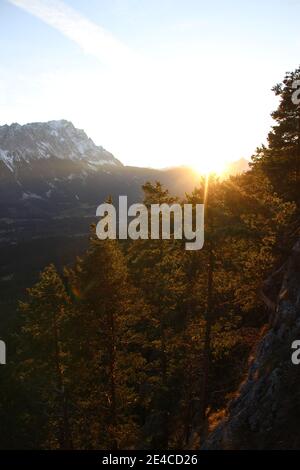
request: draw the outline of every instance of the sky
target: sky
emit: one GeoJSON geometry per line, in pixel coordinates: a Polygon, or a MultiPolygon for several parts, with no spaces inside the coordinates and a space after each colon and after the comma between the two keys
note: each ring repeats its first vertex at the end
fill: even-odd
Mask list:
{"type": "Polygon", "coordinates": [[[190,165],[200,170],[222,166],[225,162],[250,157],[258,146],[264,143],[272,122],[270,114],[278,103],[270,88],[283,79],[285,72],[295,69],[300,63],[300,0],[88,0],[0,0],[0,125],[64,119],[72,121],[76,127],[82,128],[95,142],[110,151],[126,165],[144,166],[160,168],[183,165],[190,165]]]}

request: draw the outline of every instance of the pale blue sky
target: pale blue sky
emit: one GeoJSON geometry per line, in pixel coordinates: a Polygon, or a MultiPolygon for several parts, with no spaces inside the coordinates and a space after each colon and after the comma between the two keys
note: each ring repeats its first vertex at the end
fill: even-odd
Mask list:
{"type": "Polygon", "coordinates": [[[65,118],[82,128],[99,144],[111,151],[126,164],[159,167],[187,164],[205,168],[208,162],[215,164],[244,157],[249,158],[259,144],[264,141],[271,123],[269,114],[277,104],[270,88],[283,78],[284,73],[297,67],[300,62],[300,0],[227,0],[210,2],[197,0],[0,0],[0,124],[15,122],[21,123],[65,118]]]}

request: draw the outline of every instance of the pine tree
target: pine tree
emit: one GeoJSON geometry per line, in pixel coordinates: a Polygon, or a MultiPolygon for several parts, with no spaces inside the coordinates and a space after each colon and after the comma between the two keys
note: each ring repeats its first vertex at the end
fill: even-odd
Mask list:
{"type": "Polygon", "coordinates": [[[78,422],[79,429],[85,429],[86,442],[81,445],[90,448],[128,448],[138,441],[140,422],[139,414],[140,406],[139,393],[144,379],[145,359],[143,355],[144,341],[142,326],[147,315],[147,308],[139,293],[133,286],[129,278],[124,257],[115,240],[99,240],[93,237],[86,255],[76,263],[75,269],[67,271],[73,294],[76,312],[74,324],[79,336],[77,347],[80,351],[81,361],[75,361],[77,370],[73,372],[78,378],[78,405],[81,411],[81,417],[78,422]]]}
{"type": "Polygon", "coordinates": [[[263,146],[259,148],[253,158],[255,164],[259,163],[265,173],[270,179],[275,191],[286,200],[296,202],[299,209],[300,205],[300,193],[299,189],[300,185],[300,105],[293,99],[297,86],[299,89],[300,71],[300,67],[294,71],[286,74],[284,80],[273,88],[275,94],[280,100],[278,108],[271,115],[276,122],[268,136],[268,147],[263,146]]]}
{"type": "MultiPolygon", "coordinates": [[[[222,269],[224,251],[224,245],[232,228],[233,216],[224,205],[224,185],[213,176],[203,178],[199,187],[195,189],[193,193],[186,198],[189,204],[196,204],[205,203],[205,242],[202,250],[190,255],[189,263],[193,266],[193,289],[191,294],[194,298],[194,312],[191,312],[191,318],[188,332],[191,337],[191,345],[190,352],[194,366],[188,371],[194,378],[193,398],[197,407],[197,414],[200,421],[201,439],[205,438],[207,431],[211,387],[212,365],[213,355],[219,347],[215,335],[218,330],[225,332],[224,326],[229,323],[226,333],[231,339],[227,338],[227,347],[232,339],[232,333],[236,327],[236,320],[227,307],[229,293],[226,287],[227,280],[222,269]],[[194,359],[198,352],[198,360],[194,359]]],[[[191,409],[187,415],[191,416],[191,409]]]]}
{"type": "MultiPolygon", "coordinates": [[[[147,418],[144,428],[145,439],[150,447],[166,449],[172,444],[172,423],[177,415],[178,404],[180,400],[182,372],[183,342],[184,308],[184,300],[187,287],[184,269],[184,254],[181,241],[172,239],[172,232],[170,240],[138,240],[133,242],[128,250],[129,266],[135,282],[142,291],[147,302],[151,308],[150,315],[150,322],[147,329],[147,341],[150,346],[149,354],[148,379],[150,394],[146,411],[147,418]]],[[[170,204],[177,202],[158,181],[156,184],[147,183],[143,186],[144,194],[144,204],[150,209],[150,204],[170,204]]]]}
{"type": "Polygon", "coordinates": [[[19,340],[20,348],[20,355],[19,378],[28,388],[32,389],[37,404],[41,407],[40,411],[44,419],[44,425],[40,432],[44,437],[43,447],[52,448],[68,449],[72,448],[72,437],[69,412],[69,394],[71,382],[68,372],[69,356],[67,333],[69,318],[70,300],[67,294],[63,283],[54,266],[50,265],[41,273],[40,278],[36,285],[28,290],[27,299],[19,304],[24,322],[19,340]]]}

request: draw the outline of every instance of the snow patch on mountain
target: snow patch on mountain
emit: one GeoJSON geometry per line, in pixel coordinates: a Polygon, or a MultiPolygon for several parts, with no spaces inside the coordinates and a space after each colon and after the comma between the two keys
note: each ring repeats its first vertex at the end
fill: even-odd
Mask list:
{"type": "Polygon", "coordinates": [[[15,124],[0,126],[0,160],[13,172],[17,163],[30,163],[37,160],[46,159],[53,157],[65,160],[81,161],[95,165],[113,165],[122,166],[121,162],[115,158],[112,154],[100,146],[96,146],[83,130],[75,128],[71,122],[64,120],[60,120],[41,123],[34,123],[23,125],[15,124]]]}
{"type": "Polygon", "coordinates": [[[9,170],[13,172],[14,171],[13,164],[13,156],[7,151],[0,149],[0,161],[2,161],[9,169],[9,170]]]}
{"type": "Polygon", "coordinates": [[[32,193],[28,191],[29,192],[24,192],[22,195],[22,200],[31,199],[42,199],[42,197],[34,193],[32,193]]]}

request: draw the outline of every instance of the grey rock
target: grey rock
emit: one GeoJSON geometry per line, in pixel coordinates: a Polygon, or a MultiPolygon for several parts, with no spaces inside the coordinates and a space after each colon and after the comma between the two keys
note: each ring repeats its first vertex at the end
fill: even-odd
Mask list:
{"type": "Polygon", "coordinates": [[[258,345],[253,361],[249,368],[247,379],[238,392],[238,397],[229,404],[227,417],[208,437],[202,448],[207,449],[300,449],[300,441],[299,425],[300,417],[300,366],[294,365],[291,360],[292,351],[291,346],[293,341],[300,338],[300,310],[299,306],[300,290],[300,240],[294,246],[283,275],[282,283],[278,298],[276,313],[269,330],[258,345]]]}

